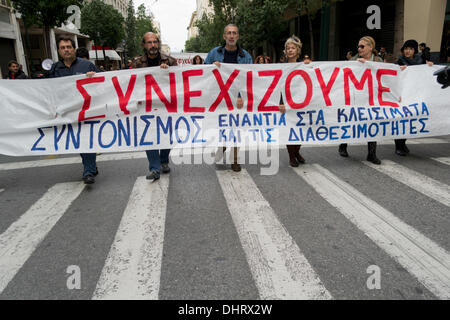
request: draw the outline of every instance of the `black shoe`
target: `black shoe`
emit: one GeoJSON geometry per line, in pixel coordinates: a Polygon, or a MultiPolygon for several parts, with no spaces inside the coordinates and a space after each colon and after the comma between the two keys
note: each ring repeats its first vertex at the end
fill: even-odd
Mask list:
{"type": "Polygon", "coordinates": [[[236,164],[232,164],[231,167],[234,172],[240,172],[242,169],[240,164],[234,163],[236,164]]]}
{"type": "Polygon", "coordinates": [[[367,157],[367,161],[368,161],[374,164],[379,165],[381,164],[381,160],[376,157],[376,155],[370,155],[370,153],[367,157]]]}
{"type": "Polygon", "coordinates": [[[407,154],[411,153],[410,152],[410,151],[406,145],[407,144],[404,144],[403,149],[403,151],[407,154]]]}
{"type": "Polygon", "coordinates": [[[299,163],[296,159],[294,160],[290,160],[290,166],[293,167],[299,167],[299,163]]]}
{"type": "Polygon", "coordinates": [[[94,184],[95,183],[95,179],[93,175],[88,175],[84,177],[83,178],[84,183],[90,185],[90,184],[94,184]]]}
{"type": "Polygon", "coordinates": [[[165,174],[170,173],[170,168],[168,164],[161,164],[162,173],[165,174]]]}
{"type": "Polygon", "coordinates": [[[339,151],[338,151],[340,155],[341,156],[346,158],[350,156],[349,155],[347,151],[347,147],[342,145],[339,146],[339,151]]]}
{"type": "Polygon", "coordinates": [[[400,156],[404,156],[403,157],[407,156],[407,153],[405,151],[400,149],[396,149],[395,153],[400,156]]]}
{"type": "Polygon", "coordinates": [[[99,173],[98,168],[96,168],[96,172],[94,173],[94,177],[98,175],[99,173]]]}
{"type": "Polygon", "coordinates": [[[159,173],[155,171],[151,171],[149,175],[146,176],[147,181],[148,180],[152,180],[155,181],[159,179],[160,179],[160,175],[159,173]]]}
{"type": "Polygon", "coordinates": [[[297,153],[295,156],[298,163],[300,164],[304,164],[306,161],[301,155],[300,153],[297,153]]]}

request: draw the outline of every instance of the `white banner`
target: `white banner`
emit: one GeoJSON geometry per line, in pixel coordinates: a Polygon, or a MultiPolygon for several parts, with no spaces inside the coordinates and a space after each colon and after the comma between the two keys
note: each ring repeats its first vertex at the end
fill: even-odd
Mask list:
{"type": "Polygon", "coordinates": [[[191,53],[183,52],[181,53],[171,53],[171,57],[175,58],[177,61],[178,65],[182,66],[183,65],[189,64],[193,64],[193,58],[198,55],[199,56],[204,60],[206,59],[208,53],[191,53]]]}
{"type": "Polygon", "coordinates": [[[91,78],[82,75],[54,79],[32,80],[0,80],[1,101],[0,153],[15,156],[78,153],[138,151],[153,149],[207,147],[222,145],[271,146],[290,144],[333,144],[435,136],[450,134],[450,89],[442,89],[432,74],[438,67],[421,66],[409,67],[402,72],[397,65],[368,62],[326,62],[328,63],[296,64],[241,65],[224,64],[219,68],[213,65],[174,67],[165,70],[158,67],[100,73],[91,78]],[[244,102],[243,109],[235,109],[239,93],[244,102]],[[285,115],[279,111],[281,96],[286,107],[285,115]]]}

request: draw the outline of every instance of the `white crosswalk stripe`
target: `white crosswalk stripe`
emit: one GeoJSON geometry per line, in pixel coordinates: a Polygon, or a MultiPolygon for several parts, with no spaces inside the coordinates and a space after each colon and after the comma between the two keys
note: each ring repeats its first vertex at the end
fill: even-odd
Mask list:
{"type": "Polygon", "coordinates": [[[450,207],[450,186],[433,179],[420,173],[388,160],[383,160],[382,165],[377,165],[364,161],[363,163],[372,168],[387,175],[392,178],[421,193],[445,205],[450,207]]]}
{"type": "MultiPolygon", "coordinates": [[[[64,165],[77,164],[81,164],[81,157],[72,157],[52,159],[31,161],[18,162],[4,163],[0,164],[0,171],[12,170],[32,168],[46,167],[64,165]]],[[[108,154],[104,154],[97,156],[97,162],[113,161],[124,160],[141,159],[146,158],[145,152],[137,152],[133,153],[108,154]]]]}
{"type": "Polygon", "coordinates": [[[326,169],[317,165],[307,165],[295,169],[296,173],[327,201],[367,235],[374,242],[420,281],[429,290],[438,297],[444,299],[450,299],[450,254],[434,242],[423,235],[419,232],[396,217],[390,212],[358,191],[347,183],[343,181],[326,169]]]}
{"type": "Polygon", "coordinates": [[[159,181],[152,183],[144,177],[139,177],[135,184],[110,251],[92,299],[141,299],[154,300],[158,299],[160,281],[166,210],[169,181],[169,176],[163,175],[159,181]]]}
{"type": "Polygon", "coordinates": [[[230,212],[248,261],[254,279],[262,299],[332,299],[331,295],[323,285],[317,275],[292,238],[277,218],[273,210],[263,196],[247,172],[244,170],[238,174],[227,171],[217,171],[217,175],[230,212]]]}
{"type": "Polygon", "coordinates": [[[0,193],[6,190],[4,189],[0,189],[0,193]]]}
{"type": "Polygon", "coordinates": [[[439,158],[433,158],[433,160],[450,166],[450,157],[441,157],[439,158]]]}
{"type": "Polygon", "coordinates": [[[5,288],[41,242],[66,211],[74,200],[78,197],[85,187],[85,184],[78,182],[56,184],[51,188],[14,223],[3,233],[0,236],[0,294],[5,288]]]}
{"type": "MultiPolygon", "coordinates": [[[[54,166],[76,164],[81,164],[81,159],[78,155],[73,157],[51,159],[19,162],[0,163],[0,171],[23,169],[54,166]]],[[[107,154],[102,154],[97,156],[97,162],[143,159],[146,159],[146,153],[142,151],[136,152],[115,153],[107,154]]],[[[183,149],[173,149],[171,153],[171,159],[176,158],[185,153],[192,154],[209,154],[216,151],[217,148],[212,148],[209,147],[205,148],[183,149]]],[[[421,138],[419,139],[409,139],[407,143],[416,145],[427,144],[450,144],[450,142],[444,139],[434,138],[421,138]]],[[[304,145],[303,148],[314,148],[333,147],[338,145],[332,144],[324,144],[322,145],[304,145]]],[[[395,143],[391,140],[377,142],[380,145],[392,145],[395,143]]],[[[257,147],[251,146],[242,149],[249,150],[255,150],[257,147]]],[[[366,143],[354,143],[351,145],[366,145],[366,143]]],[[[284,150],[285,146],[273,146],[284,150]]]]}

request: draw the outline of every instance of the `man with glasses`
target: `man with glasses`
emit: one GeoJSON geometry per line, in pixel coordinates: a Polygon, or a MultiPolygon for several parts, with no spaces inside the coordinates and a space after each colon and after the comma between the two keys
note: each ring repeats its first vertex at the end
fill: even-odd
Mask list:
{"type": "MultiPolygon", "coordinates": [[[[161,68],[166,69],[170,66],[177,66],[177,61],[172,57],[166,55],[160,52],[160,41],[159,36],[152,32],[147,32],[143,38],[142,43],[144,51],[144,55],[133,58],[132,68],[140,68],[160,66],[161,68]]],[[[160,179],[160,173],[170,173],[169,160],[170,149],[165,149],[163,150],[150,150],[146,151],[147,156],[149,163],[149,173],[146,178],[153,181],[160,179]]]]}

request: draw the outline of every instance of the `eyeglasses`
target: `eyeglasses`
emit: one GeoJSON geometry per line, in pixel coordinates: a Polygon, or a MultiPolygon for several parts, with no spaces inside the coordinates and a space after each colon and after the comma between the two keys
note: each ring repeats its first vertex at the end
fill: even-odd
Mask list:
{"type": "Polygon", "coordinates": [[[358,49],[363,49],[366,47],[364,45],[360,45],[359,44],[358,49]]]}

